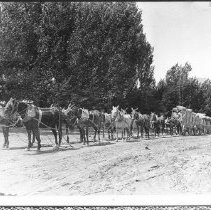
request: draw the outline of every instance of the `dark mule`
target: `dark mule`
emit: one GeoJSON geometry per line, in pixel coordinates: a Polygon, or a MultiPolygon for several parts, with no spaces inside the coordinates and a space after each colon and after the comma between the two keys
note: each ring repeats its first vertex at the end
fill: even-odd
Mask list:
{"type": "Polygon", "coordinates": [[[4,108],[5,108],[3,104],[1,104],[0,109],[0,123],[2,127],[2,131],[4,136],[4,139],[3,148],[9,148],[9,130],[10,120],[10,116],[5,116],[4,112],[4,108]]]}
{"type": "Polygon", "coordinates": [[[10,120],[9,116],[5,116],[4,112],[5,104],[1,104],[0,107],[0,123],[2,127],[2,131],[4,136],[4,139],[3,148],[9,148],[9,138],[8,140],[9,132],[9,128],[10,120]]]}
{"type": "Polygon", "coordinates": [[[12,107],[10,108],[8,107],[10,103],[13,99],[11,98],[6,105],[1,103],[0,106],[0,125],[2,126],[2,130],[4,137],[4,141],[3,148],[9,148],[9,128],[12,127],[21,127],[22,125],[20,115],[17,114],[17,113],[13,115],[7,114],[5,114],[5,108],[8,109],[10,109],[12,112],[12,107]]]}
{"type": "Polygon", "coordinates": [[[66,140],[68,144],[69,142],[69,129],[73,130],[75,126],[79,129],[80,135],[80,143],[84,142],[83,141],[83,132],[81,127],[79,126],[77,117],[74,112],[71,111],[72,108],[70,104],[67,109],[63,109],[62,111],[65,117],[64,120],[66,127],[66,135],[67,139],[66,140]]]}
{"type": "Polygon", "coordinates": [[[161,114],[161,115],[157,117],[157,119],[159,122],[160,128],[160,132],[162,133],[162,137],[164,135],[165,131],[165,116],[161,114]]]}
{"type": "Polygon", "coordinates": [[[180,135],[181,134],[183,133],[182,124],[182,117],[181,113],[178,113],[172,112],[171,118],[172,124],[173,122],[175,129],[176,127],[176,134],[180,135]]]}
{"type": "Polygon", "coordinates": [[[139,134],[141,131],[141,136],[143,139],[143,134],[145,130],[145,136],[149,138],[150,122],[149,116],[145,114],[140,114],[137,110],[132,108],[132,114],[131,112],[133,123],[135,123],[137,128],[137,138],[139,138],[139,134]]]}
{"type": "Polygon", "coordinates": [[[108,139],[113,139],[113,133],[115,129],[114,126],[114,122],[112,120],[111,114],[105,113],[102,115],[104,116],[103,119],[103,138],[104,136],[104,130],[107,129],[108,135],[108,139]]]}
{"type": "Polygon", "coordinates": [[[150,120],[151,128],[154,133],[154,134],[156,138],[156,133],[159,137],[160,133],[160,120],[159,122],[158,117],[153,111],[150,115],[150,120]]]}
{"type": "MultiPolygon", "coordinates": [[[[75,121],[75,122],[78,127],[80,131],[82,140],[84,144],[89,144],[89,137],[88,133],[89,131],[89,127],[90,127],[94,128],[95,132],[94,141],[95,141],[96,134],[98,130],[98,128],[95,124],[94,122],[96,121],[94,113],[92,113],[91,118],[89,112],[87,109],[78,108],[73,104],[69,104],[68,109],[64,111],[66,116],[70,117],[69,118],[69,120],[71,120],[75,121]]],[[[67,121],[70,127],[71,125],[70,121],[68,121],[67,119],[67,121]]]]}
{"type": "Polygon", "coordinates": [[[100,141],[100,134],[101,130],[103,127],[104,117],[103,113],[97,110],[92,110],[90,111],[89,112],[89,120],[94,124],[97,129],[95,129],[94,140],[95,142],[96,140],[96,135],[98,132],[98,141],[100,141]]]}
{"type": "Polygon", "coordinates": [[[172,118],[168,117],[165,119],[165,130],[166,134],[167,134],[172,136],[174,131],[174,126],[175,126],[173,121],[172,118]]]}
{"type": "Polygon", "coordinates": [[[171,135],[171,137],[174,133],[179,135],[182,134],[182,130],[181,121],[180,123],[179,119],[172,118],[168,117],[165,121],[166,129],[166,133],[171,135]]]}
{"type": "Polygon", "coordinates": [[[30,104],[13,99],[9,104],[7,110],[5,107],[5,113],[8,113],[13,114],[17,112],[21,117],[22,121],[26,128],[28,135],[28,150],[30,149],[32,145],[31,138],[31,132],[36,137],[38,146],[37,145],[37,150],[40,150],[41,146],[41,142],[40,135],[39,125],[44,125],[41,127],[46,127],[52,130],[53,133],[55,138],[55,143],[57,147],[61,144],[62,134],[62,118],[63,116],[61,111],[55,108],[40,108],[30,104]],[[58,144],[57,137],[57,131],[58,129],[59,137],[59,142],[58,144]]]}
{"type": "Polygon", "coordinates": [[[179,119],[173,119],[173,122],[176,128],[177,134],[179,135],[183,133],[182,128],[182,127],[181,123],[179,119]]]}

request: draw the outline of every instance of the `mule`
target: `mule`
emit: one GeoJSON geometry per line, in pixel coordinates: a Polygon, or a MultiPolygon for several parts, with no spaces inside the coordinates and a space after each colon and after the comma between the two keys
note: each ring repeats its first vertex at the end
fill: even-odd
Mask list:
{"type": "Polygon", "coordinates": [[[169,117],[168,116],[165,120],[165,131],[167,135],[171,135],[172,137],[173,134],[174,124],[171,118],[169,117]]]}
{"type": "Polygon", "coordinates": [[[155,138],[157,133],[158,137],[160,134],[160,129],[161,131],[160,126],[160,120],[159,120],[157,115],[153,112],[151,112],[150,116],[150,120],[151,128],[154,133],[155,138]]]}
{"type": "Polygon", "coordinates": [[[159,120],[160,127],[160,131],[162,135],[163,136],[165,132],[165,116],[163,115],[159,116],[157,118],[158,122],[159,120]]]}
{"type": "Polygon", "coordinates": [[[182,115],[183,114],[179,113],[172,112],[172,114],[171,118],[170,118],[173,124],[176,129],[176,134],[181,135],[179,134],[184,134],[186,132],[184,126],[182,126],[182,115]]]}
{"type": "Polygon", "coordinates": [[[111,113],[112,120],[114,124],[116,131],[116,136],[117,136],[116,138],[118,142],[118,131],[121,131],[122,133],[122,139],[124,139],[124,130],[126,130],[127,134],[127,139],[130,139],[131,135],[132,118],[131,117],[129,114],[125,114],[119,110],[119,106],[115,107],[113,106],[111,113]]]}
{"type": "MultiPolygon", "coordinates": [[[[14,115],[5,114],[5,104],[1,103],[0,106],[0,123],[2,127],[2,130],[4,138],[3,148],[9,148],[9,129],[12,127],[22,127],[22,125],[20,115],[17,114],[17,113],[14,115]]],[[[13,99],[12,98],[7,102],[11,103],[9,102],[13,99]]],[[[7,109],[7,105],[6,103],[6,107],[7,109]]]]}
{"type": "Polygon", "coordinates": [[[0,107],[0,123],[2,126],[2,132],[4,136],[4,139],[3,148],[9,148],[9,138],[8,140],[9,132],[9,117],[5,118],[4,112],[5,104],[1,104],[0,107]]]}
{"type": "Polygon", "coordinates": [[[132,112],[131,114],[133,122],[133,123],[135,122],[137,129],[137,138],[139,138],[139,134],[141,131],[141,136],[143,139],[143,134],[145,130],[145,134],[149,139],[150,124],[150,120],[148,115],[144,114],[143,115],[136,110],[138,109],[133,109],[132,107],[132,112]]]}
{"type": "Polygon", "coordinates": [[[15,99],[13,99],[8,103],[7,109],[5,106],[5,113],[7,114],[11,114],[18,113],[21,117],[23,123],[26,128],[28,136],[28,146],[27,148],[29,151],[32,146],[31,138],[31,134],[32,132],[37,141],[37,150],[39,151],[41,147],[40,131],[39,126],[41,124],[45,127],[50,128],[52,131],[55,138],[55,141],[56,147],[60,146],[62,137],[62,112],[59,110],[55,108],[40,108],[36,106],[29,104],[25,102],[19,101],[15,99]],[[58,144],[57,137],[57,132],[58,130],[59,138],[59,142],[58,144]]]}
{"type": "Polygon", "coordinates": [[[91,116],[87,109],[79,108],[73,104],[69,104],[68,108],[65,111],[67,116],[71,117],[73,119],[77,120],[77,125],[81,130],[81,135],[84,146],[85,144],[89,145],[89,128],[91,127],[95,130],[94,141],[96,141],[96,137],[97,131],[99,136],[99,132],[98,129],[99,129],[98,125],[94,124],[99,120],[94,112],[91,113],[91,116]]]}
{"type": "Polygon", "coordinates": [[[95,129],[94,140],[95,142],[96,140],[96,136],[98,132],[98,141],[100,141],[100,134],[101,130],[103,127],[104,117],[103,113],[97,110],[90,110],[89,113],[89,120],[92,121],[92,122],[95,126],[97,129],[95,129]]]}
{"type": "Polygon", "coordinates": [[[83,131],[78,122],[77,116],[73,113],[75,112],[71,112],[71,105],[69,105],[67,109],[63,109],[62,112],[64,113],[65,117],[66,133],[67,138],[66,140],[68,144],[69,142],[69,129],[73,129],[75,126],[79,129],[80,137],[80,142],[81,144],[84,140],[84,136],[82,135],[84,135],[83,131]]]}
{"type": "Polygon", "coordinates": [[[113,121],[112,120],[111,114],[105,113],[104,112],[103,128],[103,132],[104,134],[104,130],[107,129],[108,137],[108,139],[113,139],[113,134],[114,130],[115,130],[113,121]]]}

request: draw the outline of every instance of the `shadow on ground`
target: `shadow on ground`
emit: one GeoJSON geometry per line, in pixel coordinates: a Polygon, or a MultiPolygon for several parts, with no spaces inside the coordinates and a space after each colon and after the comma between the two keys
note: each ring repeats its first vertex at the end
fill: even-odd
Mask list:
{"type": "Polygon", "coordinates": [[[112,145],[116,143],[108,142],[109,141],[105,142],[99,142],[94,144],[88,145],[90,147],[97,146],[101,146],[112,145]]]}
{"type": "Polygon", "coordinates": [[[35,150],[29,151],[25,154],[23,155],[39,155],[53,153],[61,152],[71,150],[78,150],[81,148],[69,147],[64,148],[66,147],[61,147],[57,149],[42,150],[38,151],[35,150]],[[34,153],[31,153],[32,152],[34,153]]]}

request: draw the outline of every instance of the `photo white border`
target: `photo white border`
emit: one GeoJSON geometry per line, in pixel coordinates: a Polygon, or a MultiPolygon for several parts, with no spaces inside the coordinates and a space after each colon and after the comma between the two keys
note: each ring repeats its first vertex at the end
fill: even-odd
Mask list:
{"type": "Polygon", "coordinates": [[[105,195],[101,196],[102,195],[82,196],[0,196],[0,206],[41,206],[73,206],[77,207],[78,206],[108,206],[166,206],[187,206],[196,205],[200,206],[203,205],[211,207],[211,194],[202,194],[198,195],[188,194],[176,194],[172,195],[108,195],[110,196],[105,195]]]}
{"type": "Polygon", "coordinates": [[[182,194],[178,195],[129,195],[97,196],[99,195],[91,196],[16,196],[4,196],[0,197],[0,206],[167,206],[171,205],[175,206],[180,205],[210,205],[211,208],[211,194],[195,195],[188,194],[180,195],[182,194]]]}

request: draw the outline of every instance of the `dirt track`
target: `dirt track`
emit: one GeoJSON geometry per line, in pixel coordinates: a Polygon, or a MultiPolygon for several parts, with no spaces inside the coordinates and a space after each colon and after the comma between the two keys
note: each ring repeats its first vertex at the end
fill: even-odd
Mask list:
{"type": "MultiPolygon", "coordinates": [[[[211,136],[191,137],[175,137],[155,138],[148,140],[144,139],[133,139],[129,142],[119,142],[103,140],[101,144],[97,144],[91,143],[89,147],[76,143],[72,144],[73,147],[67,146],[63,146],[60,150],[56,151],[51,147],[42,147],[39,154],[34,147],[31,151],[25,151],[27,136],[22,132],[10,133],[10,150],[0,150],[0,195],[81,195],[113,194],[117,195],[126,194],[164,194],[187,193],[211,193],[211,136]]],[[[52,139],[51,134],[42,136],[43,143],[49,143],[49,139],[52,139]]],[[[78,135],[72,135],[71,140],[77,142],[79,137],[78,135]]],[[[3,136],[0,132],[0,142],[3,143],[3,136]]]]}

